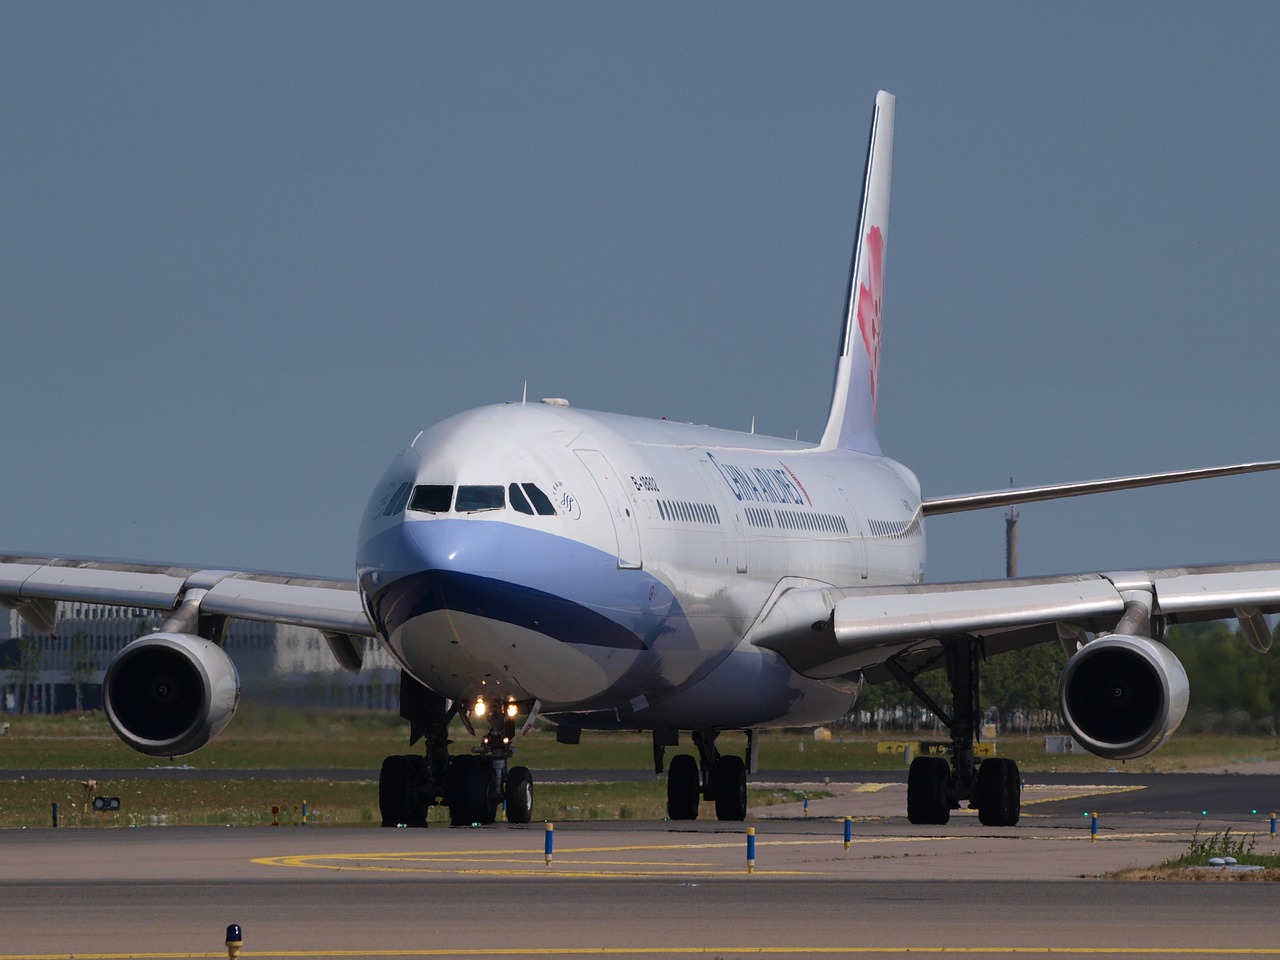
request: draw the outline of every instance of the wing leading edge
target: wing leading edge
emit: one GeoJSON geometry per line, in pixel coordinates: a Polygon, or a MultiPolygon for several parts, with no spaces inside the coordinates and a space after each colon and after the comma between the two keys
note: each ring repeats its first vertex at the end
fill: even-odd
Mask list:
{"type": "Polygon", "coordinates": [[[871,680],[887,679],[886,664],[898,657],[928,654],[944,637],[966,635],[986,638],[1001,650],[1059,639],[1071,652],[1087,632],[1116,630],[1134,596],[1143,597],[1146,619],[1161,618],[1167,623],[1237,618],[1252,646],[1264,650],[1270,639],[1261,615],[1280,612],[1280,562],[1268,562],[1028,579],[850,588],[799,587],[780,593],[752,627],[748,640],[782,655],[797,672],[823,680],[861,671],[871,680]]]}
{"type": "Polygon", "coordinates": [[[176,613],[180,607],[199,617],[227,617],[308,627],[322,631],[339,662],[348,670],[360,670],[360,648],[355,639],[375,636],[361,603],[354,581],[111,561],[0,555],[0,605],[14,609],[39,632],[53,633],[53,602],[66,601],[127,606],[176,613]]]}

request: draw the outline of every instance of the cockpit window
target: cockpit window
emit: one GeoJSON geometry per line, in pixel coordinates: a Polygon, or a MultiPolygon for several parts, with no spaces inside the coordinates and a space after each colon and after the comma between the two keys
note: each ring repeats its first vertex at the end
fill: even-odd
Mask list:
{"type": "Polygon", "coordinates": [[[383,516],[389,517],[403,510],[410,493],[411,485],[407,482],[401,484],[393,496],[391,497],[383,511],[383,516]]]}
{"type": "Polygon", "coordinates": [[[524,483],[523,487],[534,507],[539,515],[556,515],[556,509],[544,492],[533,483],[524,483]]]}
{"type": "Polygon", "coordinates": [[[506,488],[499,484],[459,485],[455,501],[453,486],[444,484],[421,484],[413,487],[411,496],[405,484],[393,495],[387,509],[391,511],[397,507],[402,510],[407,499],[409,511],[438,514],[447,513],[452,509],[456,514],[503,509],[509,503],[515,511],[527,515],[555,516],[557,512],[547,495],[533,483],[512,483],[506,488]]]}
{"type": "Polygon", "coordinates": [[[459,485],[454,511],[462,513],[500,509],[505,506],[504,488],[500,485],[459,485]]]}
{"type": "Polygon", "coordinates": [[[429,484],[415,486],[408,510],[432,513],[445,513],[449,510],[453,495],[453,487],[449,485],[429,484]]]}
{"type": "Polygon", "coordinates": [[[518,512],[529,515],[534,514],[534,508],[530,505],[528,500],[518,484],[510,483],[508,490],[509,499],[512,507],[518,512]]]}

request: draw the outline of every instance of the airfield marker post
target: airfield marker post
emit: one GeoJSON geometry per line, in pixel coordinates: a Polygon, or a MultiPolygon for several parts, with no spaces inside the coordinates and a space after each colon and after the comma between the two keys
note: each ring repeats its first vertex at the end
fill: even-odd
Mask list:
{"type": "Polygon", "coordinates": [[[225,943],[230,960],[236,960],[243,945],[242,931],[240,925],[236,924],[229,924],[226,930],[226,939],[225,943]]]}
{"type": "Polygon", "coordinates": [[[803,799],[803,815],[808,818],[809,812],[809,800],[807,796],[803,799]]]}
{"type": "Polygon", "coordinates": [[[307,824],[307,801],[304,799],[301,806],[301,820],[300,825],[305,827],[307,824]]]}
{"type": "Polygon", "coordinates": [[[544,853],[545,864],[549,866],[551,864],[553,856],[554,830],[554,823],[548,822],[545,828],[544,853]]]}
{"type": "Polygon", "coordinates": [[[52,802],[52,828],[58,828],[58,802],[52,802]]]}
{"type": "Polygon", "coordinates": [[[844,819],[844,848],[846,851],[850,849],[852,837],[852,818],[847,815],[844,819]]]}
{"type": "Polygon", "coordinates": [[[756,860],[756,839],[754,827],[748,827],[746,832],[747,846],[747,871],[749,874],[754,873],[756,860]]]}
{"type": "Polygon", "coordinates": [[[1095,810],[1091,815],[1091,842],[1096,842],[1098,830],[1098,814],[1095,810]]]}
{"type": "Polygon", "coordinates": [[[1271,813],[1270,824],[1270,837],[1273,844],[1275,843],[1277,831],[1277,815],[1274,811],[1271,813]]]}

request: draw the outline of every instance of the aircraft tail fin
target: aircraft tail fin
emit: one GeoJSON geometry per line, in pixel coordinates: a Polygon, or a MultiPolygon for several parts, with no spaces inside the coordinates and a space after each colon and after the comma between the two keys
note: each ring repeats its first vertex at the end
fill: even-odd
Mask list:
{"type": "Polygon", "coordinates": [[[885,262],[891,174],[895,97],[882,90],[877,94],[871,127],[860,212],[845,303],[845,314],[830,413],[820,444],[821,449],[847,449],[877,454],[881,451],[875,435],[885,262]]]}

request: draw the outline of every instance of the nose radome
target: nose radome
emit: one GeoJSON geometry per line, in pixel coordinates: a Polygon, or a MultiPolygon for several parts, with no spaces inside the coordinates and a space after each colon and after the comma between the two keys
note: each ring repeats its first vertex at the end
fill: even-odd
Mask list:
{"type": "Polygon", "coordinates": [[[476,520],[434,520],[423,522],[406,522],[403,527],[406,544],[415,555],[422,570],[439,570],[490,576],[502,574],[504,567],[504,545],[503,524],[476,520]]]}

